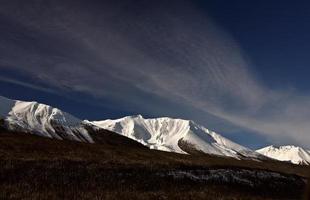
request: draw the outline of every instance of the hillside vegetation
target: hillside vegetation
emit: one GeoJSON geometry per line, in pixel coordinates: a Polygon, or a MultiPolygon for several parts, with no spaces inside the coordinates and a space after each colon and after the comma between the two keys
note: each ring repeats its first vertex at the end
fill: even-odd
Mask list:
{"type": "Polygon", "coordinates": [[[9,133],[4,130],[0,130],[0,188],[1,194],[0,199],[307,199],[307,178],[309,178],[309,167],[274,161],[259,162],[247,160],[241,160],[198,154],[192,156],[151,150],[134,141],[109,131],[102,130],[91,133],[102,144],[89,144],[77,142],[56,140],[18,133],[9,133]]]}

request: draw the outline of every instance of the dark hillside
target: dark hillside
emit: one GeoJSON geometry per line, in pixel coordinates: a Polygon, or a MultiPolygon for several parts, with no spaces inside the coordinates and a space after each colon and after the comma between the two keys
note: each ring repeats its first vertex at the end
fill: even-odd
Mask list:
{"type": "Polygon", "coordinates": [[[226,158],[204,155],[197,155],[191,156],[150,150],[138,143],[127,138],[105,130],[92,133],[101,144],[89,144],[77,142],[55,140],[19,133],[8,133],[3,131],[0,135],[0,188],[1,194],[0,199],[300,199],[305,198],[305,179],[298,176],[308,177],[309,168],[305,166],[299,166],[273,161],[269,161],[265,163],[252,161],[242,161],[226,158]]]}

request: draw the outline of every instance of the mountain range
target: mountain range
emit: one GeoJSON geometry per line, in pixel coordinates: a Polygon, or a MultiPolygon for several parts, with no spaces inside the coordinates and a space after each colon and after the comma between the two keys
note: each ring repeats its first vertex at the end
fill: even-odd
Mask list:
{"type": "Polygon", "coordinates": [[[136,141],[152,149],[185,154],[208,154],[225,157],[230,157],[238,159],[264,160],[269,159],[273,159],[291,162],[295,164],[299,164],[310,165],[310,152],[305,150],[300,147],[290,146],[275,147],[271,146],[255,151],[238,144],[224,137],[219,134],[204,127],[190,120],[176,119],[165,117],[150,119],[144,119],[142,115],[129,116],[113,120],[109,119],[100,121],[95,121],[81,120],[69,114],[51,106],[35,102],[28,102],[8,99],[0,96],[0,110],[1,128],[12,131],[17,131],[57,139],[91,143],[100,143],[100,130],[104,129],[126,137],[136,141]]]}

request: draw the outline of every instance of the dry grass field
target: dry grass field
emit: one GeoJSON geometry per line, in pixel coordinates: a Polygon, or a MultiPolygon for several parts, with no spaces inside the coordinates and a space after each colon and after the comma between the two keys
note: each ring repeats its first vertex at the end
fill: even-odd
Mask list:
{"type": "Polygon", "coordinates": [[[246,160],[239,160],[199,154],[193,156],[150,150],[136,142],[124,137],[108,131],[102,130],[92,134],[100,144],[89,144],[76,142],[55,140],[19,133],[8,133],[2,129],[0,136],[0,199],[109,199],[252,199],[307,199],[307,180],[310,176],[310,168],[306,166],[301,166],[275,161],[268,161],[262,162],[246,160]]]}

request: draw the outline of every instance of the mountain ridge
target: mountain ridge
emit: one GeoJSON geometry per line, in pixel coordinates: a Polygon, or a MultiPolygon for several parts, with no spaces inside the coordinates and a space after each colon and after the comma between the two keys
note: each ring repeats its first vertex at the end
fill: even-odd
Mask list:
{"type": "Polygon", "coordinates": [[[112,129],[97,122],[83,121],[69,114],[51,106],[33,101],[29,102],[16,100],[11,100],[7,98],[1,97],[0,102],[1,106],[0,115],[4,120],[5,127],[9,130],[16,131],[21,131],[46,137],[58,139],[66,139],[83,142],[94,143],[94,138],[100,138],[94,134],[98,129],[104,129],[119,133],[126,129],[128,134],[121,134],[122,135],[139,142],[152,149],[160,150],[178,153],[190,153],[197,152],[222,156],[233,157],[237,159],[259,159],[263,157],[259,154],[249,149],[229,140],[214,132],[207,129],[191,120],[175,119],[167,117],[152,119],[144,119],[141,115],[129,116],[116,120],[104,120],[104,123],[111,124],[116,123],[118,127],[114,125],[112,129]],[[120,124],[128,122],[124,127],[120,124]]]}
{"type": "Polygon", "coordinates": [[[166,151],[170,151],[180,153],[188,153],[185,148],[179,145],[181,141],[186,143],[198,151],[210,154],[233,157],[239,159],[243,157],[256,158],[261,158],[263,157],[249,149],[238,144],[198,124],[191,120],[177,119],[166,117],[148,119],[144,119],[142,115],[135,115],[133,116],[129,116],[114,120],[108,119],[108,120],[88,122],[97,126],[120,134],[135,140],[153,149],[157,149],[166,151]]]}
{"type": "Polygon", "coordinates": [[[291,153],[292,155],[286,158],[281,154],[277,156],[268,155],[267,151],[260,150],[254,151],[236,143],[198,124],[191,120],[177,119],[166,117],[148,119],[144,119],[142,115],[127,116],[119,119],[110,119],[99,121],[95,121],[81,120],[69,114],[51,106],[34,101],[26,102],[28,101],[13,100],[0,96],[0,116],[2,128],[14,131],[20,131],[41,136],[58,139],[72,140],[82,142],[93,143],[97,141],[100,142],[100,135],[96,135],[96,130],[105,129],[114,132],[133,140],[137,141],[151,149],[186,154],[202,153],[239,159],[249,159],[258,160],[273,159],[285,161],[289,161],[296,164],[310,164],[310,152],[299,147],[294,149],[297,153],[291,153]],[[300,157],[298,149],[303,149],[300,157]]]}
{"type": "Polygon", "coordinates": [[[296,164],[310,165],[310,153],[306,150],[301,147],[300,147],[292,145],[279,146],[272,145],[256,150],[256,152],[260,153],[266,156],[277,160],[290,162],[296,164]]]}

